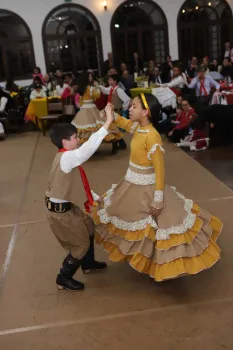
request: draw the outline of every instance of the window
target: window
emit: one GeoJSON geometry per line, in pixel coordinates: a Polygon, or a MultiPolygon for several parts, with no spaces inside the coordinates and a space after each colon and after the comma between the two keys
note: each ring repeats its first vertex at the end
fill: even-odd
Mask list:
{"type": "Polygon", "coordinates": [[[46,62],[47,70],[49,72],[53,72],[57,69],[60,69],[64,72],[71,72],[76,73],[88,69],[92,69],[100,72],[100,68],[102,64],[102,49],[101,34],[99,24],[94,15],[87,9],[81,6],[72,4],[67,4],[55,8],[45,19],[43,27],[43,39],[46,62]]]}
{"type": "Polygon", "coordinates": [[[232,13],[228,3],[224,0],[187,0],[180,10],[178,17],[178,29],[179,51],[179,55],[182,60],[186,62],[193,56],[197,56],[199,59],[206,55],[212,58],[222,59],[222,51],[224,47],[224,42],[231,40],[232,36],[232,13]]]}
{"type": "Polygon", "coordinates": [[[142,1],[129,0],[121,4],[115,12],[112,19],[111,26],[113,53],[115,60],[118,64],[124,62],[130,64],[133,58],[133,52],[137,52],[143,62],[147,62],[150,60],[154,60],[158,63],[163,63],[165,59],[165,55],[168,54],[168,29],[166,17],[161,8],[153,1],[146,0],[142,1]]]}
{"type": "Polygon", "coordinates": [[[4,81],[8,78],[17,79],[24,79],[31,78],[32,76],[33,69],[35,65],[34,51],[33,47],[31,34],[30,30],[27,25],[22,18],[12,12],[4,10],[0,10],[0,81],[4,81]]]}

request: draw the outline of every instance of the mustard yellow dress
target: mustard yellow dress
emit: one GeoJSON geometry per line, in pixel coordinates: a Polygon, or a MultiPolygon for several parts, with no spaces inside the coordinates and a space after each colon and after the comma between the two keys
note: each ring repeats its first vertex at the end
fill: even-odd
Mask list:
{"type": "Polygon", "coordinates": [[[165,185],[164,180],[165,176],[164,165],[164,151],[161,138],[157,131],[151,124],[143,128],[122,117],[118,117],[116,121],[117,126],[133,134],[129,166],[125,176],[119,183],[108,190],[104,197],[104,204],[100,207],[95,208],[92,217],[96,225],[96,242],[103,245],[104,249],[108,251],[110,260],[115,262],[128,261],[131,266],[138,271],[149,275],[156,281],[161,281],[189,274],[193,275],[211,267],[220,259],[220,249],[216,242],[218,236],[222,229],[222,223],[218,218],[213,216],[185,197],[173,187],[165,185]],[[160,209],[165,203],[165,207],[157,218],[149,215],[151,205],[160,209]]]}
{"type": "MultiPolygon", "coordinates": [[[[98,88],[91,86],[87,86],[86,90],[84,94],[81,99],[80,105],[81,105],[80,111],[75,116],[71,123],[76,126],[79,139],[80,139],[80,143],[86,142],[92,134],[98,130],[99,128],[103,126],[104,122],[100,117],[100,113],[94,102],[100,97],[100,91],[98,88]]],[[[110,132],[103,141],[110,142],[122,139],[124,135],[120,131],[116,126],[115,123],[112,123],[110,132]],[[112,129],[112,134],[111,132],[112,129]]]]}

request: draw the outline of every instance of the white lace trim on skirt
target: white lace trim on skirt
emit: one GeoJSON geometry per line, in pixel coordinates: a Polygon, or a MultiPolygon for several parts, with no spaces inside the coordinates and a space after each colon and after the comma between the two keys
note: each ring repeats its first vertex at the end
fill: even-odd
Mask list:
{"type": "Polygon", "coordinates": [[[185,198],[183,195],[178,192],[177,191],[175,187],[171,187],[176,193],[184,202],[184,208],[187,214],[187,215],[184,220],[183,223],[177,226],[173,226],[167,229],[158,229],[156,233],[156,239],[159,240],[165,240],[169,239],[171,234],[182,234],[186,232],[188,230],[192,228],[196,220],[197,216],[193,214],[191,210],[193,206],[193,201],[185,198]]]}
{"type": "Polygon", "coordinates": [[[155,184],[156,180],[156,178],[155,173],[149,174],[140,174],[133,171],[129,168],[128,169],[125,178],[128,182],[138,185],[150,185],[155,184]]]}

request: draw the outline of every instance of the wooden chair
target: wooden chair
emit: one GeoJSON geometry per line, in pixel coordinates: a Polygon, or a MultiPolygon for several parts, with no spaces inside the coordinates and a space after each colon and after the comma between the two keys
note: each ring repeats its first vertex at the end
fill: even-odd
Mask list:
{"type": "Polygon", "coordinates": [[[62,116],[62,114],[57,114],[53,113],[57,110],[57,112],[62,112],[62,105],[60,102],[56,103],[51,103],[51,107],[50,109],[50,104],[48,99],[47,98],[47,103],[48,115],[46,116],[40,117],[36,117],[36,124],[38,128],[39,126],[39,121],[41,124],[41,129],[44,137],[46,133],[46,123],[57,122],[59,122],[59,120],[62,116]],[[56,107],[57,104],[57,108],[56,107]]]}
{"type": "Polygon", "coordinates": [[[58,121],[60,117],[60,115],[46,115],[48,116],[39,117],[41,118],[36,117],[36,124],[39,129],[39,120],[41,124],[41,129],[44,137],[46,134],[46,122],[49,122],[54,121],[58,122],[58,121]]]}

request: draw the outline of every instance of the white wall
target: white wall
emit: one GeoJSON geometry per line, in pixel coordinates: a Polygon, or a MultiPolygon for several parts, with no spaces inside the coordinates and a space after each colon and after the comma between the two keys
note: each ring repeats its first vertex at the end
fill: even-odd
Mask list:
{"type": "MultiPolygon", "coordinates": [[[[42,69],[42,73],[46,71],[45,65],[44,52],[42,42],[42,26],[45,18],[50,11],[57,6],[65,3],[61,1],[57,0],[1,0],[0,5],[0,9],[4,9],[12,11],[16,13],[24,19],[30,28],[32,34],[36,61],[36,65],[42,69]]],[[[105,11],[102,6],[102,0],[73,0],[73,2],[81,5],[91,10],[96,17],[100,24],[101,29],[104,58],[107,56],[107,52],[111,51],[111,44],[110,25],[112,16],[117,7],[124,1],[120,0],[107,0],[109,10],[105,11]]],[[[169,34],[169,43],[170,53],[173,59],[178,59],[177,19],[177,17],[184,0],[157,0],[156,2],[162,9],[167,17],[169,34]]],[[[229,3],[233,12],[233,0],[228,0],[229,3]]]]}

